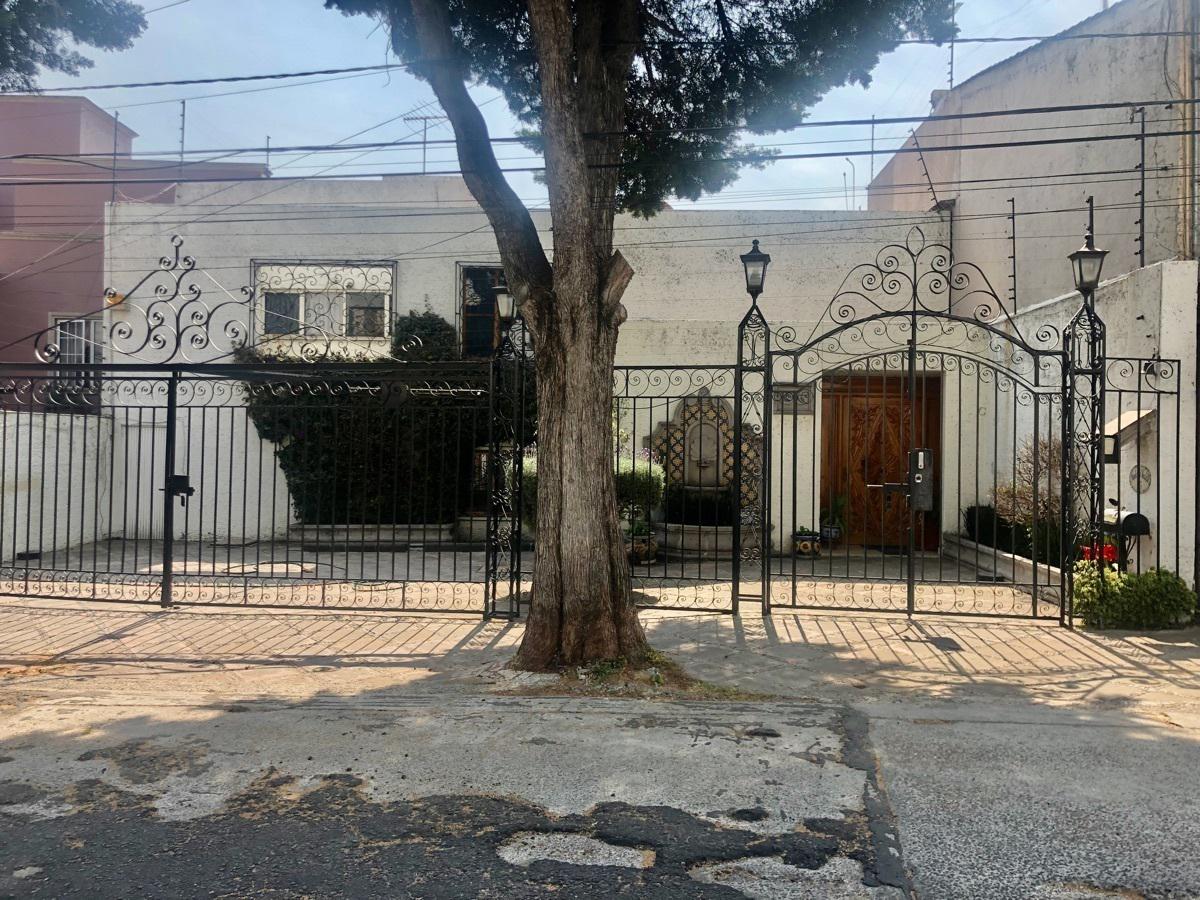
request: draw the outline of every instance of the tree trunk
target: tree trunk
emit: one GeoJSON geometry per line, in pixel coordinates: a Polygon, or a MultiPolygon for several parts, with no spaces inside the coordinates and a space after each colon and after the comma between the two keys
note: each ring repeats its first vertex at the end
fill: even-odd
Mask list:
{"type": "Polygon", "coordinates": [[[535,345],[539,417],[537,533],[532,597],[525,635],[513,664],[516,668],[537,671],[553,667],[621,657],[636,665],[644,661],[648,648],[630,593],[630,577],[617,506],[613,471],[611,402],[612,374],[619,317],[600,323],[595,299],[585,304],[564,303],[560,293],[555,311],[577,308],[582,314],[565,323],[556,315],[543,317],[535,345]]]}
{"type": "Polygon", "coordinates": [[[423,52],[414,69],[428,79],[453,126],[464,180],[484,211],[496,236],[508,283],[533,337],[539,399],[537,540],[531,606],[525,636],[513,665],[530,671],[620,657],[638,665],[649,650],[630,597],[630,579],[615,497],[611,412],[611,382],[618,328],[625,315],[620,299],[634,272],[612,247],[618,168],[601,164],[620,157],[628,73],[632,64],[641,4],[634,0],[527,0],[531,35],[537,50],[547,187],[554,232],[554,259],[552,267],[530,214],[507,182],[491,148],[485,121],[465,89],[466,68],[442,0],[412,0],[413,21],[423,52]]]}

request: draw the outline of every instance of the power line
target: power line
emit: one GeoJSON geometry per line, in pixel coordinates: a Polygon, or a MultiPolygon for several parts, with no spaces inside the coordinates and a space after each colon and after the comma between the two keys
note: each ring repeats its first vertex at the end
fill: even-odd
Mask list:
{"type": "MultiPolygon", "coordinates": [[[[1019,149],[1068,144],[1097,143],[1118,140],[1141,140],[1140,133],[1091,135],[1037,139],[1020,141],[975,143],[923,147],[900,147],[888,152],[894,154],[961,152],[997,149],[1019,149]]],[[[715,157],[708,162],[726,162],[745,165],[792,160],[836,158],[846,156],[870,156],[871,150],[849,150],[844,148],[836,150],[785,154],[747,154],[736,157],[715,157]]],[[[260,177],[205,177],[172,179],[177,183],[235,183],[253,181],[329,180],[362,179],[362,173],[340,173],[264,179],[260,177]]],[[[110,179],[61,178],[57,179],[16,179],[0,180],[0,186],[52,186],[110,184],[110,179]]],[[[463,169],[445,169],[427,172],[397,171],[377,173],[375,178],[392,178],[436,176],[462,176],[463,169]]],[[[1189,136],[1200,133],[1197,129],[1177,129],[1148,133],[1144,137],[1152,139],[1189,136]]],[[[502,173],[541,173],[545,166],[501,167],[502,173]]],[[[161,184],[164,178],[121,179],[122,184],[161,184]]],[[[601,162],[588,165],[593,169],[609,169],[622,167],[622,162],[601,162]]],[[[670,166],[672,162],[664,160],[657,163],[642,163],[648,165],[670,166]]]]}
{"type": "MultiPolygon", "coordinates": [[[[202,163],[239,155],[261,154],[269,150],[272,155],[287,156],[304,150],[307,156],[317,152],[334,153],[348,153],[362,148],[399,149],[454,144],[452,139],[435,139],[429,142],[400,140],[396,141],[337,145],[303,145],[292,147],[251,147],[184,150],[185,155],[208,155],[202,163]]],[[[1058,131],[1108,127],[1127,127],[1131,124],[1123,117],[1117,122],[1081,122],[1052,125],[1038,125],[1019,128],[998,128],[955,131],[954,137],[1058,131]]],[[[102,166],[87,161],[93,158],[111,160],[111,153],[92,152],[75,154],[59,153],[28,153],[0,156],[0,160],[38,160],[89,165],[109,171],[112,164],[102,166]]],[[[832,138],[816,140],[756,143],[757,147],[768,148],[830,144],[867,144],[871,138],[832,138]]],[[[179,153],[175,151],[146,151],[135,157],[122,157],[127,161],[158,163],[161,167],[178,168],[178,160],[157,160],[153,157],[179,153]]],[[[898,134],[877,136],[876,141],[908,139],[910,131],[898,134]]],[[[1178,121],[1176,115],[1147,120],[1149,125],[1178,121]]],[[[495,138],[493,142],[507,146],[520,142],[522,138],[495,138]]],[[[500,159],[540,158],[540,156],[496,157],[500,159]]],[[[137,171],[136,167],[118,166],[119,171],[137,171]]],[[[445,119],[444,115],[414,118],[445,119]]],[[[436,162],[457,161],[454,159],[432,159],[436,162]]],[[[891,150],[877,150],[876,153],[887,153],[891,150]]],[[[149,171],[156,166],[145,166],[149,171]]]]}
{"type": "MultiPolygon", "coordinates": [[[[71,86],[40,89],[33,93],[65,93],[85,91],[195,85],[284,79],[363,72],[383,71],[393,69],[406,69],[406,65],[395,63],[385,63],[376,65],[320,69],[294,72],[228,76],[202,78],[71,86]]],[[[17,89],[0,90],[0,94],[17,94],[30,92],[17,89]]]]}
{"type": "MultiPolygon", "coordinates": [[[[284,215],[269,210],[259,211],[248,209],[240,216],[204,219],[205,224],[219,225],[242,224],[264,225],[295,221],[312,221],[317,214],[322,222],[373,220],[388,220],[480,217],[485,214],[477,207],[452,210],[391,211],[374,209],[362,211],[354,209],[355,204],[332,204],[284,215]]],[[[1043,175],[946,180],[934,180],[936,187],[955,189],[960,193],[1009,189],[1026,190],[1039,188],[1038,184],[1016,184],[1016,182],[1052,180],[1059,185],[1111,184],[1139,181],[1138,175],[1138,168],[1131,168],[1078,173],[1064,172],[1047,173],[1043,175]]],[[[412,234],[416,231],[365,232],[360,230],[335,232],[330,230],[268,232],[256,229],[253,233],[259,236],[292,236],[342,234],[412,234]]],[[[928,195],[928,186],[924,181],[891,185],[881,194],[891,197],[928,195]]],[[[786,193],[808,199],[827,199],[841,196],[842,190],[833,185],[786,193]]],[[[617,230],[656,229],[723,227],[723,223],[682,223],[670,225],[617,226],[617,230]]],[[[20,223],[25,227],[36,225],[67,227],[80,222],[64,217],[33,220],[32,215],[20,223]]],[[[1150,180],[1174,180],[1181,176],[1178,172],[1172,171],[1168,174],[1149,175],[1150,180]]],[[[162,220],[163,227],[190,224],[191,219],[175,223],[162,220]]],[[[445,234],[458,232],[421,229],[422,234],[445,234]]],[[[673,210],[680,213],[709,211],[683,208],[673,210]]],[[[545,198],[529,198],[525,202],[543,202],[545,198]]],[[[125,225],[130,226],[138,223],[126,220],[125,225]]],[[[179,211],[184,213],[191,203],[179,211]]]]}
{"type": "MultiPolygon", "coordinates": [[[[797,129],[922,123],[1002,117],[1021,117],[1035,115],[1055,115],[1067,112],[1103,111],[1117,109],[1127,110],[1141,106],[1154,107],[1168,107],[1200,104],[1200,98],[1161,100],[1128,100],[1091,103],[1053,105],[917,116],[885,117],[832,120],[812,120],[795,123],[779,131],[797,129]]],[[[422,142],[414,140],[349,144],[313,144],[270,147],[271,153],[318,152],[334,149],[345,151],[391,147],[420,146],[422,142]]],[[[734,132],[740,130],[733,125],[676,129],[661,129],[589,133],[586,137],[642,136],[712,132],[734,132]]],[[[265,145],[232,148],[211,148],[188,151],[197,154],[227,153],[250,154],[267,152],[265,145]]],[[[75,154],[54,154],[58,158],[110,157],[111,153],[94,152],[75,154]]],[[[489,137],[489,142],[495,144],[524,143],[527,137],[489,137]]],[[[426,141],[428,146],[453,145],[455,140],[447,138],[426,141]]],[[[0,159],[38,158],[42,154],[12,154],[0,159]]],[[[1069,126],[1046,126],[1045,130],[1069,126]]],[[[175,100],[154,102],[179,102],[175,100]]],[[[1088,127],[1082,123],[1076,127],[1088,127]]]]}
{"type": "MultiPolygon", "coordinates": [[[[386,63],[372,66],[345,67],[251,75],[218,76],[202,78],[82,85],[40,89],[39,93],[56,93],[118,89],[129,89],[223,83],[292,78],[409,68],[413,63],[386,63]]],[[[1176,30],[1154,31],[1066,33],[1051,35],[1037,35],[954,37],[954,43],[974,43],[978,44],[1001,43],[1054,42],[1072,40],[1192,37],[1195,32],[1176,30]]],[[[721,39],[698,39],[692,40],[632,41],[640,46],[718,46],[724,43],[721,39]]],[[[919,38],[900,38],[891,43],[902,45],[945,45],[950,39],[919,38]]],[[[792,46],[804,44],[803,41],[771,41],[752,42],[751,46],[792,46]]],[[[151,13],[179,5],[189,0],[181,0],[146,12],[151,13]]],[[[19,90],[4,90],[0,94],[27,93],[19,90]]]]}
{"type": "MultiPolygon", "coordinates": [[[[982,44],[1028,42],[1043,42],[1047,43],[1077,40],[1106,39],[1192,37],[1196,32],[1183,30],[1157,30],[1153,31],[1061,33],[1052,35],[1026,35],[969,37],[955,36],[951,38],[901,38],[886,42],[901,45],[927,45],[944,46],[952,42],[982,44]]],[[[719,38],[697,39],[634,40],[612,43],[619,44],[645,46],[723,46],[728,42],[719,38]]],[[[750,47],[799,46],[808,45],[808,41],[767,40],[746,42],[743,46],[750,47]]]]}

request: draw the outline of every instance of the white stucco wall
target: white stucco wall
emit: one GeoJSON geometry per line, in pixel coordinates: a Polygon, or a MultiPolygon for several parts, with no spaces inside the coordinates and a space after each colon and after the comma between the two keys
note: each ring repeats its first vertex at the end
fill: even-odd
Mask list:
{"type": "MultiPolygon", "coordinates": [[[[199,286],[205,303],[240,302],[240,289],[252,281],[251,262],[275,260],[396,260],[395,312],[431,310],[454,323],[460,296],[458,264],[499,264],[492,232],[459,178],[431,176],[374,181],[213,184],[181,186],[177,203],[152,215],[140,204],[119,203],[112,209],[106,245],[106,283],[124,294],[171,249],[169,239],[174,233],[184,237],[183,251],[197,260],[196,273],[185,281],[199,286]]],[[[619,364],[730,362],[735,352],[733,330],[748,306],[739,257],[756,237],[773,257],[761,303],[773,324],[813,324],[851,267],[873,258],[880,244],[903,240],[913,224],[923,227],[930,242],[947,236],[936,216],[918,212],[881,213],[808,211],[666,211],[647,221],[623,215],[616,223],[616,244],[637,272],[623,299],[629,315],[618,349],[619,364]]],[[[150,282],[125,303],[109,310],[110,319],[137,318],[130,306],[144,301],[150,282]]],[[[552,246],[548,212],[533,212],[546,246],[552,246]]],[[[191,357],[199,362],[216,354],[195,350],[191,357]]],[[[153,362],[153,353],[145,349],[139,358],[153,362]]]]}
{"type": "Polygon", "coordinates": [[[65,549],[89,544],[108,535],[112,493],[113,433],[110,416],[0,409],[0,446],[5,464],[0,475],[0,564],[11,565],[18,554],[41,553],[40,559],[28,562],[31,567],[49,567],[53,561],[66,565],[65,549]]]}

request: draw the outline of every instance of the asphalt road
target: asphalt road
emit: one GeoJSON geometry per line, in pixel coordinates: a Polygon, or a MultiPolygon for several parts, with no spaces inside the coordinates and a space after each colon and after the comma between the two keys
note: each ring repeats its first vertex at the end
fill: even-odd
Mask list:
{"type": "Polygon", "coordinates": [[[170,897],[736,897],[770,898],[1028,897],[1197,896],[1200,817],[1193,775],[1200,758],[1193,730],[1165,720],[1108,712],[993,704],[831,703],[668,703],[644,701],[378,695],[232,702],[155,694],[65,695],[8,692],[0,741],[0,892],[3,896],[170,897]]]}

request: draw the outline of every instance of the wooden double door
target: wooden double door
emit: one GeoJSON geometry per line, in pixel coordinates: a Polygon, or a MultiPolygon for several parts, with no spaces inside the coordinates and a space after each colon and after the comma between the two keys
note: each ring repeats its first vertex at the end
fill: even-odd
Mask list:
{"type": "Polygon", "coordinates": [[[907,548],[909,515],[906,499],[900,495],[889,495],[874,485],[906,482],[909,451],[913,446],[933,450],[935,511],[915,515],[916,550],[937,550],[940,534],[938,506],[941,465],[941,381],[935,376],[919,376],[911,398],[906,372],[827,375],[822,381],[821,510],[843,509],[843,543],[891,552],[902,552],[907,548]]]}

